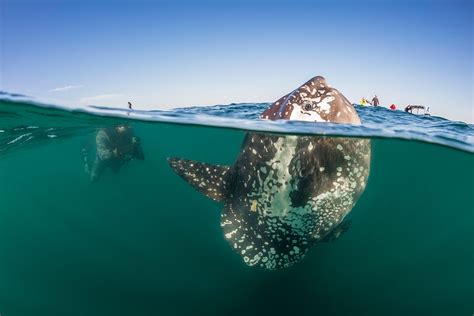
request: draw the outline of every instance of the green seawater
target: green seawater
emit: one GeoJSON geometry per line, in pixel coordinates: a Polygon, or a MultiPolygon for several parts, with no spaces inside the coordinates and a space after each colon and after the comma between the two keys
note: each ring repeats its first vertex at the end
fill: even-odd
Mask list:
{"type": "Polygon", "coordinates": [[[272,271],[247,266],[226,242],[219,224],[222,205],[207,198],[193,189],[172,171],[165,160],[173,156],[220,164],[231,164],[237,156],[244,136],[243,130],[154,123],[134,122],[134,130],[141,138],[146,157],[146,161],[132,161],[117,174],[107,171],[98,183],[91,183],[84,171],[80,148],[94,136],[90,133],[64,139],[54,139],[0,156],[0,315],[5,316],[37,315],[294,315],[472,315],[474,311],[474,154],[437,145],[391,139],[373,139],[371,172],[366,189],[349,216],[353,220],[350,229],[337,240],[315,245],[301,262],[287,269],[272,271]]]}

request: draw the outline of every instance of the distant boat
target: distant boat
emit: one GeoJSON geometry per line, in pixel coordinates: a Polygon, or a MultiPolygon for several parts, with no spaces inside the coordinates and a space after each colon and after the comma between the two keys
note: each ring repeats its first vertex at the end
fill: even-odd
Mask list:
{"type": "Polygon", "coordinates": [[[429,106],[417,105],[407,105],[405,108],[405,112],[413,114],[422,115],[430,115],[430,108],[429,106]],[[422,111],[421,113],[419,112],[422,111]],[[415,111],[417,112],[414,112],[415,111]]]}

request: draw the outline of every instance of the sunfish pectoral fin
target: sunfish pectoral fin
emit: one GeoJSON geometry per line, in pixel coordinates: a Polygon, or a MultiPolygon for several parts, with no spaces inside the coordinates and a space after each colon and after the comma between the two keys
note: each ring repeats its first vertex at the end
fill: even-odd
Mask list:
{"type": "Polygon", "coordinates": [[[343,220],[343,221],[333,228],[328,234],[323,237],[320,241],[325,242],[333,241],[333,240],[337,239],[350,228],[351,220],[343,220]]]}
{"type": "Polygon", "coordinates": [[[213,165],[185,159],[177,158],[168,158],[168,162],[172,169],[195,189],[210,198],[216,201],[221,201],[226,197],[228,176],[230,167],[228,166],[213,165]]]}

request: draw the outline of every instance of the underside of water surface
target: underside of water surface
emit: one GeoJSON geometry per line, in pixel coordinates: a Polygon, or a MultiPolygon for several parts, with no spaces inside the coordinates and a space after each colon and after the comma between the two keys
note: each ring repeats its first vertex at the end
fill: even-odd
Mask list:
{"type": "Polygon", "coordinates": [[[258,121],[257,114],[267,105],[251,104],[177,110],[168,113],[134,113],[96,109],[96,113],[78,113],[3,100],[0,110],[0,315],[242,315],[470,315],[474,309],[474,234],[474,161],[471,125],[434,118],[421,117],[379,109],[358,109],[364,124],[354,128],[343,125],[274,124],[258,121]],[[238,156],[248,129],[270,135],[310,135],[332,139],[340,136],[371,140],[371,158],[370,175],[364,191],[348,216],[350,227],[338,238],[329,242],[318,242],[309,249],[304,259],[288,268],[270,271],[246,265],[225,238],[219,222],[224,204],[210,199],[192,188],[170,168],[166,158],[181,157],[219,165],[232,165],[238,156]],[[99,129],[125,123],[132,125],[142,144],[146,160],[132,160],[117,173],[105,169],[98,182],[92,183],[84,168],[82,149],[94,146],[95,137],[99,129]]]}

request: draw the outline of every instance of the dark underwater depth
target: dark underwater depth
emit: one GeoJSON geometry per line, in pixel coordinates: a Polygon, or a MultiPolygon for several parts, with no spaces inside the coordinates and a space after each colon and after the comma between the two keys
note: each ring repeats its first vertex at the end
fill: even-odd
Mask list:
{"type": "MultiPolygon", "coordinates": [[[[223,205],[200,194],[179,177],[168,165],[167,157],[182,157],[215,164],[230,165],[235,161],[247,131],[235,128],[255,130],[256,113],[266,105],[229,105],[229,113],[224,106],[190,110],[181,109],[164,115],[169,120],[156,121],[151,113],[130,114],[118,111],[110,117],[39,107],[29,103],[4,100],[0,102],[0,316],[39,315],[338,315],[471,315],[474,311],[474,184],[473,126],[467,124],[379,109],[357,109],[365,125],[355,129],[329,124],[327,137],[364,137],[371,140],[372,151],[370,175],[364,192],[348,216],[351,221],[350,228],[336,240],[314,244],[301,261],[288,268],[271,271],[246,265],[225,239],[219,222],[223,205]],[[132,125],[142,144],[145,160],[132,160],[117,173],[107,169],[96,183],[92,183],[85,171],[81,149],[91,145],[98,129],[125,122],[132,125]],[[187,124],[208,119],[219,124],[187,124]],[[389,131],[382,129],[383,121],[392,127],[389,131]]],[[[270,132],[290,135],[311,133],[311,125],[307,124],[263,125],[270,132]]],[[[325,124],[320,122],[314,133],[322,137],[325,124]]]]}

